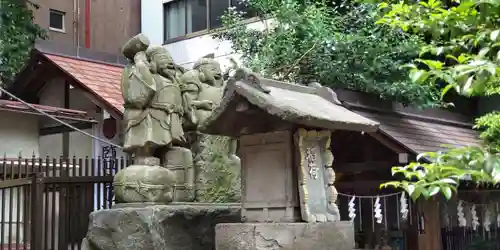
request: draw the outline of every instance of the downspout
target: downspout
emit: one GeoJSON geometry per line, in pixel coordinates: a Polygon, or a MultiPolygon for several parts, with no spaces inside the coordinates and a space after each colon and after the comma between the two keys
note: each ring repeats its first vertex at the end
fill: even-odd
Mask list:
{"type": "Polygon", "coordinates": [[[90,12],[91,5],[90,7],[91,1],[92,0],[85,0],[85,48],[90,48],[90,25],[91,23],[90,16],[91,10],[90,12]]]}
{"type": "Polygon", "coordinates": [[[81,35],[80,33],[81,31],[80,26],[81,28],[81,23],[80,0],[75,0],[76,2],[77,20],[77,34],[76,32],[77,40],[77,46],[75,47],[79,48],[81,43],[80,39],[81,35]]]}
{"type": "Polygon", "coordinates": [[[78,32],[79,18],[77,0],[73,0],[73,35],[74,47],[78,47],[78,42],[79,44],[78,37],[78,32]]]}

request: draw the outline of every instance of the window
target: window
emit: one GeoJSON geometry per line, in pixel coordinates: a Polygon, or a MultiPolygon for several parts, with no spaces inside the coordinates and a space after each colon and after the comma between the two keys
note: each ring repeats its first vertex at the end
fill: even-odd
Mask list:
{"type": "Polygon", "coordinates": [[[64,22],[65,13],[60,11],[50,9],[49,25],[49,29],[51,30],[63,32],[65,31],[65,27],[64,22]]]}
{"type": "Polygon", "coordinates": [[[178,1],[172,1],[164,4],[164,14],[165,40],[183,36],[187,34],[207,29],[207,0],[180,0],[178,1]]]}
{"type": "MultiPolygon", "coordinates": [[[[246,5],[240,3],[241,0],[174,0],[164,4],[164,40],[167,41],[175,38],[182,37],[188,34],[204,30],[216,29],[222,27],[222,22],[220,18],[229,6],[234,6],[238,9],[236,10],[247,11],[246,5]]],[[[246,16],[248,19],[256,15],[253,12],[248,12],[246,16]]]]}

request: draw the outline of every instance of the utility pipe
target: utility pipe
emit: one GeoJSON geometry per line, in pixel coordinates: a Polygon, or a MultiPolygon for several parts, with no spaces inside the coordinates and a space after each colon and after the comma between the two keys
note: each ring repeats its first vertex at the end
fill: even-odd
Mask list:
{"type": "Polygon", "coordinates": [[[90,18],[91,10],[90,11],[91,5],[91,0],[85,0],[85,48],[90,48],[90,26],[91,22],[90,18]]]}

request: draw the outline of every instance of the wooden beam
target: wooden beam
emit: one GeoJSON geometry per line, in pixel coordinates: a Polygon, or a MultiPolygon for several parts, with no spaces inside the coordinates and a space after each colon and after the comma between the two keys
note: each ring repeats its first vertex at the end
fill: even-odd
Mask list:
{"type": "Polygon", "coordinates": [[[369,132],[371,133],[367,133],[379,142],[396,153],[411,153],[411,151],[393,140],[390,139],[383,135],[378,132],[369,132]]]}
{"type": "MultiPolygon", "coordinates": [[[[33,178],[29,177],[27,178],[6,180],[4,180],[0,182],[0,189],[13,188],[18,187],[22,187],[26,185],[32,184],[32,179],[33,178]]],[[[12,178],[12,177],[13,176],[9,177],[12,178]]]]}
{"type": "MultiPolygon", "coordinates": [[[[65,131],[64,133],[63,131],[62,142],[62,155],[64,158],[68,158],[69,156],[70,138],[69,131],[65,131]]],[[[70,109],[70,86],[69,81],[65,80],[64,83],[64,108],[66,109],[70,109]]]]}
{"type": "Polygon", "coordinates": [[[333,164],[333,169],[344,174],[348,174],[352,173],[361,172],[372,170],[380,170],[382,169],[387,170],[396,165],[398,164],[390,161],[367,161],[365,162],[348,163],[344,164],[333,164]]]}
{"type": "MultiPolygon", "coordinates": [[[[53,126],[41,128],[39,132],[40,136],[56,134],[71,132],[75,130],[63,125],[59,125],[57,126],[53,126]]],[[[87,129],[91,129],[93,124],[88,122],[79,122],[77,123],[72,123],[71,125],[79,129],[83,130],[87,129]]]]}
{"type": "MultiPolygon", "coordinates": [[[[390,191],[390,189],[380,189],[380,184],[385,183],[390,181],[392,180],[364,180],[362,181],[341,182],[337,182],[333,185],[338,189],[343,189],[364,190],[376,190],[381,192],[379,193],[383,193],[380,191],[390,191]]],[[[394,190],[391,191],[394,192],[394,190]]]]}

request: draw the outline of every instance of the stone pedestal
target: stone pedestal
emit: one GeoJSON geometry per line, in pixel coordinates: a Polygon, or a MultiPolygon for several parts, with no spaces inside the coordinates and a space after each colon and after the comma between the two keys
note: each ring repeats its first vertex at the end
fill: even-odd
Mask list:
{"type": "Polygon", "coordinates": [[[114,176],[113,185],[115,192],[115,198],[118,203],[150,202],[167,203],[172,202],[173,198],[173,189],[176,178],[175,174],[166,168],[159,166],[160,160],[154,157],[139,157],[135,160],[135,164],[121,170],[114,176]]]}
{"type": "Polygon", "coordinates": [[[215,229],[216,237],[216,250],[222,250],[302,250],[312,249],[315,250],[353,250],[355,245],[354,240],[354,230],[352,222],[340,222],[310,223],[230,223],[218,224],[215,229]]]}
{"type": "Polygon", "coordinates": [[[215,235],[214,226],[219,223],[232,223],[240,221],[240,204],[214,204],[177,203],[169,205],[131,204],[123,204],[111,209],[97,211],[90,214],[89,227],[86,238],[82,245],[82,250],[210,250],[215,249],[214,239],[215,235]]]}

